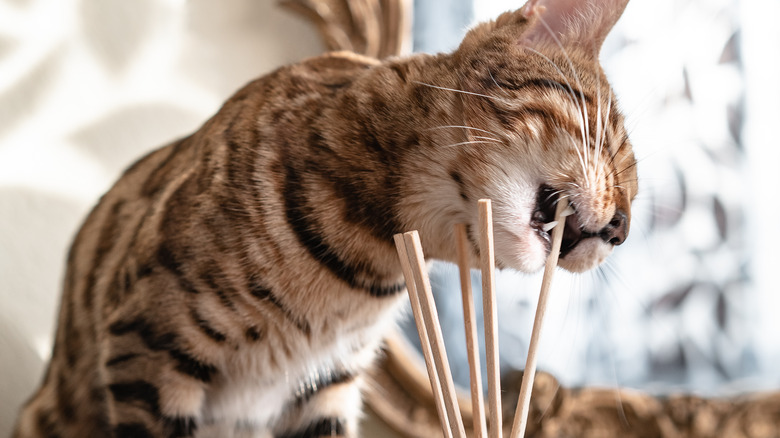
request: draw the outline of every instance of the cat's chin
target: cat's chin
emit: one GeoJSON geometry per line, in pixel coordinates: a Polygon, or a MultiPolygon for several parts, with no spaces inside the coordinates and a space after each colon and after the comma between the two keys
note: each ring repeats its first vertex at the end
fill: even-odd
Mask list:
{"type": "Polygon", "coordinates": [[[559,261],[558,265],[563,268],[571,272],[580,273],[593,269],[599,265],[612,253],[613,245],[606,243],[600,238],[595,237],[585,239],[580,242],[563,257],[559,261]]]}
{"type": "Polygon", "coordinates": [[[496,263],[499,268],[509,268],[527,273],[537,272],[543,268],[550,251],[550,245],[549,238],[544,238],[542,234],[531,228],[529,228],[524,237],[509,233],[503,233],[499,230],[495,230],[495,241],[496,263]]]}
{"type": "MultiPolygon", "coordinates": [[[[496,230],[496,239],[495,243],[496,255],[496,263],[499,268],[508,268],[527,273],[533,273],[542,270],[550,253],[550,241],[532,230],[527,233],[525,238],[496,230]]],[[[603,263],[612,252],[613,245],[606,243],[599,237],[585,238],[577,243],[575,247],[563,254],[558,263],[561,268],[574,273],[581,273],[592,269],[603,263]]]]}

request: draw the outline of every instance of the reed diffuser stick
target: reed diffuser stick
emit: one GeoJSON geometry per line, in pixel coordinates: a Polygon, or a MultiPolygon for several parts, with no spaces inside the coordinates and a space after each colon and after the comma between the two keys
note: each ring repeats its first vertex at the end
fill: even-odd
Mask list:
{"type": "Polygon", "coordinates": [[[441,387],[447,416],[447,422],[454,438],[466,438],[465,432],[450,368],[446,353],[436,308],[428,276],[421,244],[417,231],[411,231],[403,234],[408,259],[413,275],[417,293],[417,297],[425,327],[425,332],[430,343],[432,357],[441,387]]]}
{"type": "Polygon", "coordinates": [[[501,400],[497,312],[497,307],[494,282],[495,276],[492,213],[492,205],[489,199],[478,200],[480,249],[480,261],[482,276],[483,313],[488,383],[488,392],[489,438],[501,438],[503,425],[501,400]]]}
{"type": "Polygon", "coordinates": [[[537,361],[537,351],[550,288],[554,272],[557,266],[560,253],[560,249],[567,216],[573,212],[566,200],[559,200],[556,210],[555,217],[556,224],[553,229],[552,236],[551,250],[546,263],[532,331],[528,354],[524,371],[518,403],[513,422],[510,438],[523,438],[526,430],[532,389],[535,376],[537,361]]]}
{"type": "Polygon", "coordinates": [[[423,318],[412,268],[409,259],[405,242],[402,234],[397,234],[393,236],[406,283],[414,318],[420,341],[428,375],[432,388],[432,392],[435,404],[445,438],[452,438],[452,432],[449,426],[447,412],[441,386],[435,366],[428,335],[423,318]]]}
{"type": "Polygon", "coordinates": [[[487,433],[480,361],[479,346],[476,321],[476,314],[471,283],[468,236],[465,224],[456,224],[454,229],[460,278],[466,340],[467,353],[470,376],[470,388],[473,417],[473,438],[487,438],[487,433]]]}

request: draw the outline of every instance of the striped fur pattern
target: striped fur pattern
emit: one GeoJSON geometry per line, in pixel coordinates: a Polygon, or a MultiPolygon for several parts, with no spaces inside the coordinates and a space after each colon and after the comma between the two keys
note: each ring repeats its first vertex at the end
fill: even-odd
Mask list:
{"type": "Polygon", "coordinates": [[[404,299],[401,273],[392,244],[393,233],[420,229],[426,254],[439,259],[455,259],[450,231],[457,222],[476,224],[476,200],[493,198],[498,264],[528,272],[540,269],[549,250],[549,236],[540,228],[557,199],[568,199],[578,211],[567,224],[571,241],[561,264],[576,272],[597,265],[625,236],[636,185],[635,163],[617,105],[597,61],[598,46],[624,5],[605,6],[601,33],[589,38],[555,31],[555,26],[583,15],[539,0],[473,29],[455,53],[378,61],[347,53],[333,53],[280,69],[241,88],[198,132],[149,154],[130,167],[87,217],[70,250],[53,356],[41,386],[22,410],[13,437],[281,437],[357,436],[363,371],[370,366],[404,299]]]}

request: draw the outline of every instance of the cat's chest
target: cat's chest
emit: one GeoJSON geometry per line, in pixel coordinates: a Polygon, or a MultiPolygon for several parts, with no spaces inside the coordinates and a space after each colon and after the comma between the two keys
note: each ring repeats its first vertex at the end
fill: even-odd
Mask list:
{"type": "Polygon", "coordinates": [[[270,427],[293,405],[305,402],[330,386],[345,381],[357,379],[364,370],[371,366],[383,337],[391,330],[399,316],[403,297],[399,297],[384,305],[381,311],[373,312],[371,318],[352,320],[348,325],[343,324],[329,333],[318,335],[306,340],[299,339],[291,357],[276,357],[276,364],[269,363],[268,351],[252,350],[240,350],[227,359],[225,375],[208,390],[201,417],[206,423],[218,428],[222,426],[231,428],[236,424],[254,425],[261,428],[270,427]]]}

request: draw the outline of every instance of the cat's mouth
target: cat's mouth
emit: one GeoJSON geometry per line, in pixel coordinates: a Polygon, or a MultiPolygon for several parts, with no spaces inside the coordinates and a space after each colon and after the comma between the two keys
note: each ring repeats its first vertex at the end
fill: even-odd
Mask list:
{"type": "MultiPolygon", "coordinates": [[[[542,185],[538,190],[536,204],[531,219],[531,226],[546,244],[549,252],[551,245],[551,236],[556,207],[559,197],[559,191],[547,185],[542,185]]],[[[586,239],[594,237],[600,237],[599,233],[593,233],[583,230],[580,224],[579,216],[575,208],[575,213],[567,216],[561,245],[560,256],[562,259],[570,252],[581,242],[586,239]]]]}

